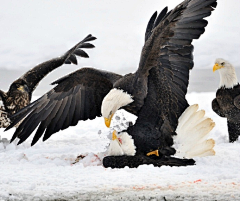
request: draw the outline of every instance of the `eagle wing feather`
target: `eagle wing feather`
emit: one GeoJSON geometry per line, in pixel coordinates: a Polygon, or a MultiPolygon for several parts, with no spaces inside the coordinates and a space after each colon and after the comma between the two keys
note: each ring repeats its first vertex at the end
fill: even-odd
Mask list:
{"type": "Polygon", "coordinates": [[[16,130],[11,140],[12,142],[16,137],[20,138],[19,144],[25,141],[35,129],[38,125],[38,129],[31,144],[34,145],[44,133],[43,140],[45,141],[53,134],[59,131],[75,125],[81,120],[93,119],[96,117],[101,115],[101,107],[102,101],[105,96],[113,87],[113,82],[120,78],[120,75],[108,72],[90,68],[83,68],[54,82],[54,84],[58,84],[54,88],[40,98],[23,109],[11,117],[12,123],[7,129],[9,129],[23,119],[23,121],[16,130]]]}

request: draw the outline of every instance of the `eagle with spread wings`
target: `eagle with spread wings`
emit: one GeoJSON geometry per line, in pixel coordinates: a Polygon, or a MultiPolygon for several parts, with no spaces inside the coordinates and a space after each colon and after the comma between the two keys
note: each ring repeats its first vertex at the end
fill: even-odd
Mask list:
{"type": "Polygon", "coordinates": [[[28,105],[31,102],[32,94],[35,89],[41,80],[49,73],[55,69],[65,64],[77,64],[77,60],[76,56],[88,58],[88,54],[81,48],[94,48],[93,44],[87,42],[97,39],[91,35],[89,35],[77,44],[63,55],[59,57],[52,59],[40,64],[28,71],[23,75],[12,83],[9,88],[8,92],[4,92],[0,89],[0,100],[2,100],[3,104],[0,109],[0,128],[6,128],[10,123],[9,117],[28,105]]]}

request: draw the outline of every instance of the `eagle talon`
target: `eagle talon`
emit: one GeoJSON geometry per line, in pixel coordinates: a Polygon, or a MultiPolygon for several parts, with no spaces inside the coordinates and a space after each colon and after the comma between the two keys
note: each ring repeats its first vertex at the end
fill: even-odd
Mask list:
{"type": "Polygon", "coordinates": [[[158,150],[154,150],[154,151],[149,152],[146,154],[147,156],[154,155],[159,156],[159,151],[158,150]]]}

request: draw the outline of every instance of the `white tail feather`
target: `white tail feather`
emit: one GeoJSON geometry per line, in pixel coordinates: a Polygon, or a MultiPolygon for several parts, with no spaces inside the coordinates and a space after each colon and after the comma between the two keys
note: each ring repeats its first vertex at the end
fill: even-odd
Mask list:
{"type": "Polygon", "coordinates": [[[216,124],[209,118],[205,117],[205,111],[202,110],[198,111],[198,106],[196,103],[195,105],[189,106],[184,112],[179,119],[179,123],[176,131],[177,135],[174,138],[174,147],[177,151],[175,155],[181,157],[189,158],[206,156],[215,155],[215,150],[214,152],[213,148],[216,142],[212,139],[207,140],[209,133],[213,128],[216,124]]]}
{"type": "Polygon", "coordinates": [[[205,115],[205,113],[202,109],[201,111],[198,111],[190,116],[188,121],[184,123],[185,124],[181,127],[180,131],[183,132],[188,131],[193,129],[199,124],[207,118],[203,116],[205,115]]]}
{"type": "Polygon", "coordinates": [[[198,105],[196,104],[194,105],[191,106],[193,107],[188,107],[180,117],[178,121],[179,122],[178,125],[176,132],[177,130],[181,130],[181,129],[186,122],[188,121],[190,116],[198,110],[198,105]],[[186,115],[183,115],[184,114],[186,115]]]}
{"type": "Polygon", "coordinates": [[[211,156],[213,152],[215,155],[215,150],[214,152],[213,148],[215,144],[215,141],[212,139],[208,139],[210,140],[207,140],[203,142],[198,144],[194,147],[193,147],[186,152],[187,156],[185,157],[191,158],[195,156],[206,156],[206,153],[211,153],[211,156]]]}

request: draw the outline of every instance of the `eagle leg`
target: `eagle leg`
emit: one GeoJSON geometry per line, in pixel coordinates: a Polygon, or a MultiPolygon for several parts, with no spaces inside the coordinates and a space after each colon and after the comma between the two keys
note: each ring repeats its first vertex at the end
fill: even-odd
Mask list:
{"type": "Polygon", "coordinates": [[[227,122],[229,135],[229,142],[235,142],[238,138],[240,135],[240,123],[233,122],[228,120],[227,122]]]}
{"type": "Polygon", "coordinates": [[[166,156],[174,155],[176,152],[176,150],[174,148],[170,147],[167,147],[159,149],[152,151],[149,152],[145,155],[148,156],[154,155],[159,157],[166,156]]]}

